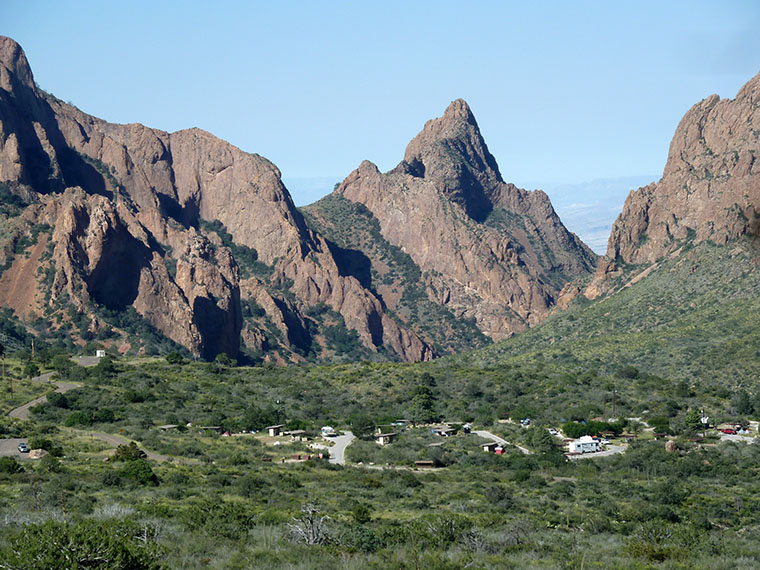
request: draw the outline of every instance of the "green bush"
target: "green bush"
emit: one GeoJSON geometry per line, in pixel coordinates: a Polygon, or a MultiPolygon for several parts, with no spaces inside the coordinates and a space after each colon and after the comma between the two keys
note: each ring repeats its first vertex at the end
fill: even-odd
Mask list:
{"type": "Polygon", "coordinates": [[[112,461],[132,461],[146,458],[147,454],[142,450],[138,448],[137,444],[133,441],[126,445],[119,445],[116,449],[112,457],[112,461]]]}
{"type": "Polygon", "coordinates": [[[155,529],[149,525],[122,520],[97,521],[92,519],[70,524],[51,521],[41,524],[25,525],[21,530],[8,534],[5,545],[0,551],[3,568],[10,570],[35,570],[97,568],[101,570],[159,570],[164,567],[162,563],[162,549],[158,546],[155,529]]]}
{"type": "Polygon", "coordinates": [[[135,459],[126,462],[126,463],[119,472],[120,476],[133,481],[141,485],[158,485],[158,478],[152,470],[148,462],[143,459],[135,459]]]}

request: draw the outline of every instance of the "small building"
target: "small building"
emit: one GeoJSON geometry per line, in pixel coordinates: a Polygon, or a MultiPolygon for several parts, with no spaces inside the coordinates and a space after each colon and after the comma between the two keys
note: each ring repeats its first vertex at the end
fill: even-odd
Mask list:
{"type": "Polygon", "coordinates": [[[472,428],[471,424],[467,423],[465,423],[462,427],[463,433],[466,434],[470,434],[472,430],[472,428]]]}
{"type": "Polygon", "coordinates": [[[306,433],[308,433],[304,430],[293,430],[287,433],[287,435],[291,436],[292,441],[306,441],[306,433]]]}
{"type": "Polygon", "coordinates": [[[267,432],[270,437],[276,437],[281,435],[282,433],[282,429],[285,427],[284,424],[278,424],[280,425],[275,425],[266,427],[267,432]]]}
{"type": "Polygon", "coordinates": [[[597,440],[590,436],[586,435],[577,440],[572,441],[570,444],[570,453],[588,453],[601,451],[601,443],[597,440]]]}
{"type": "Polygon", "coordinates": [[[485,443],[481,446],[484,452],[489,453],[494,453],[497,447],[498,447],[498,443],[494,442],[487,442],[489,443],[485,443]]]}
{"type": "Polygon", "coordinates": [[[332,426],[323,426],[321,429],[321,433],[322,437],[335,437],[337,434],[335,430],[332,426]]]}
{"type": "Polygon", "coordinates": [[[96,358],[102,358],[106,356],[106,351],[103,349],[97,349],[96,352],[96,358]]]}
{"type": "Polygon", "coordinates": [[[167,431],[174,430],[178,428],[178,425],[172,424],[168,424],[164,425],[158,426],[158,429],[162,431],[167,431]]]}
{"type": "Polygon", "coordinates": [[[420,468],[434,468],[435,466],[433,461],[429,460],[417,460],[419,461],[415,461],[415,467],[420,468]]]}
{"type": "Polygon", "coordinates": [[[447,425],[442,426],[438,426],[431,429],[431,432],[439,436],[444,437],[449,437],[455,435],[456,431],[455,429],[447,425]]]}
{"type": "Polygon", "coordinates": [[[635,434],[628,434],[624,433],[619,436],[627,443],[630,443],[634,441],[637,437],[637,435],[635,434]]]}
{"type": "Polygon", "coordinates": [[[390,433],[376,433],[374,436],[375,441],[380,445],[385,445],[390,444],[393,440],[398,434],[392,432],[390,433]]]}

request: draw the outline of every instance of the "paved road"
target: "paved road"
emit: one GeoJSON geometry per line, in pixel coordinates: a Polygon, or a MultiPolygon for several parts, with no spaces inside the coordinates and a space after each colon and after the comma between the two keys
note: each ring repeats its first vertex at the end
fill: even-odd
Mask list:
{"type": "MultiPolygon", "coordinates": [[[[92,436],[113,446],[128,445],[131,440],[118,435],[99,432],[93,432],[82,430],[74,430],[83,434],[92,436]]],[[[10,456],[25,457],[28,455],[18,452],[17,445],[22,441],[26,442],[26,438],[11,438],[9,439],[0,439],[0,456],[10,456]]],[[[9,418],[28,419],[30,407],[46,402],[48,397],[42,396],[24,404],[8,413],[9,418]]],[[[182,463],[193,464],[201,463],[197,460],[184,458],[176,459],[168,456],[146,451],[147,458],[156,461],[177,461],[182,463]]],[[[97,364],[101,359],[94,357],[80,357],[73,360],[82,366],[92,366],[97,364]]],[[[55,392],[64,393],[78,387],[78,385],[65,382],[56,382],[55,392]]],[[[49,383],[54,372],[50,372],[31,379],[35,382],[49,383]]],[[[343,446],[341,453],[341,458],[343,457],[342,452],[350,441],[343,446]]]]}
{"type": "Polygon", "coordinates": [[[81,366],[86,367],[95,366],[102,360],[98,357],[93,357],[82,356],[73,358],[72,359],[81,366]]]}
{"type": "Polygon", "coordinates": [[[519,445],[511,444],[502,438],[485,430],[473,430],[472,434],[473,433],[483,438],[488,439],[500,445],[504,446],[508,446],[512,445],[520,450],[524,454],[533,454],[530,450],[519,445]]]}
{"type": "Polygon", "coordinates": [[[756,438],[749,435],[732,434],[728,434],[720,433],[720,442],[727,441],[750,443],[757,441],[756,438]]]}
{"type": "Polygon", "coordinates": [[[333,439],[335,445],[329,449],[330,457],[328,462],[341,465],[345,465],[345,449],[356,439],[352,432],[344,430],[343,435],[338,436],[333,439]]]}
{"type": "MultiPolygon", "coordinates": [[[[21,406],[16,408],[8,413],[9,417],[21,419],[28,419],[30,408],[47,401],[47,396],[42,396],[31,401],[21,406]]],[[[76,384],[61,382],[57,382],[55,392],[64,393],[78,387],[76,384]]],[[[34,378],[31,381],[42,383],[49,383],[53,372],[50,372],[34,378]]]]}
{"type": "MultiPolygon", "coordinates": [[[[77,430],[86,435],[88,435],[105,442],[115,447],[122,445],[129,445],[132,440],[116,434],[109,434],[102,432],[96,432],[77,430]]],[[[197,464],[201,462],[197,459],[181,458],[174,458],[145,450],[148,459],[158,461],[175,461],[180,463],[193,464],[197,464]]],[[[142,449],[143,449],[138,442],[134,442],[142,449]]]]}
{"type": "Polygon", "coordinates": [[[588,459],[607,456],[624,453],[628,446],[616,445],[607,445],[604,451],[574,455],[567,455],[568,458],[572,460],[581,459],[588,459]]]}

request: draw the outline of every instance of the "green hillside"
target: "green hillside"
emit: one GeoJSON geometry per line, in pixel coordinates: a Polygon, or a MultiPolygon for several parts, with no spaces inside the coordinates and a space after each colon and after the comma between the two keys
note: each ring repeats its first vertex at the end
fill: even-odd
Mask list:
{"type": "MultiPolygon", "coordinates": [[[[650,274],[638,282],[594,303],[579,299],[568,311],[560,313],[533,329],[506,342],[462,358],[461,363],[486,363],[571,360],[609,373],[625,366],[634,366],[646,372],[663,376],[672,381],[685,381],[695,386],[703,382],[723,384],[732,387],[753,387],[760,372],[760,324],[757,319],[760,309],[760,276],[757,243],[746,241],[719,247],[709,243],[702,243],[660,263],[650,274]]],[[[646,268],[627,268],[627,275],[632,276],[646,268]]]]}

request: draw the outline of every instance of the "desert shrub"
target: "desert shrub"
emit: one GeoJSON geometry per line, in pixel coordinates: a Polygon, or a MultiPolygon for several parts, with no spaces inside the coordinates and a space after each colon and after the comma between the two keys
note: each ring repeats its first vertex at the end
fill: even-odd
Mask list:
{"type": "Polygon", "coordinates": [[[149,525],[123,520],[86,520],[70,524],[52,521],[41,524],[27,525],[7,537],[6,544],[0,551],[3,568],[11,570],[48,570],[52,568],[97,568],[105,570],[129,569],[138,570],[159,570],[162,566],[162,551],[156,540],[156,530],[149,525]]]}
{"type": "Polygon", "coordinates": [[[126,445],[118,445],[112,457],[112,460],[117,461],[133,461],[139,459],[143,459],[147,457],[147,454],[142,450],[138,448],[137,444],[133,441],[126,445]]]}
{"type": "Polygon", "coordinates": [[[143,459],[134,459],[126,462],[119,472],[119,475],[136,483],[142,485],[158,485],[158,478],[153,471],[148,462],[143,459]]]}

